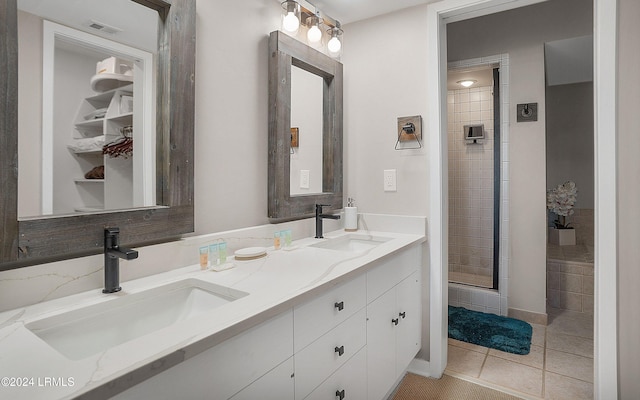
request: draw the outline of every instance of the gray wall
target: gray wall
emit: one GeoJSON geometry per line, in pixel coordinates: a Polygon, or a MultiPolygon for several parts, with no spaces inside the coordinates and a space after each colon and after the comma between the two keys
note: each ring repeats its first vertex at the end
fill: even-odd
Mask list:
{"type": "MultiPolygon", "coordinates": [[[[619,0],[618,87],[618,226],[618,312],[619,399],[640,399],[640,380],[637,375],[640,370],[640,348],[638,340],[640,336],[640,320],[637,316],[640,302],[640,292],[638,288],[640,281],[640,230],[638,226],[640,218],[640,131],[637,124],[638,118],[637,110],[640,105],[640,52],[638,52],[638,40],[640,36],[640,27],[637,22],[640,15],[640,3],[636,0],[619,0]]],[[[608,346],[605,342],[600,346],[608,346]]]]}
{"type": "Polygon", "coordinates": [[[594,208],[594,151],[593,82],[587,82],[566,85],[546,86],[546,141],[547,189],[553,188],[569,180],[575,181],[578,189],[576,208],[594,208]]]}

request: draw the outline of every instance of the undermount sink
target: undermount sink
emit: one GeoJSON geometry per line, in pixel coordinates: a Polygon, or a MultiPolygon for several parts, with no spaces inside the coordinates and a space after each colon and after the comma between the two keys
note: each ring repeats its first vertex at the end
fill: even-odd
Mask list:
{"type": "Polygon", "coordinates": [[[249,294],[234,289],[199,280],[194,278],[189,278],[136,293],[122,296],[115,299],[34,321],[24,326],[63,355],[72,360],[79,360],[177,323],[190,319],[245,296],[249,294]]]}
{"type": "Polygon", "coordinates": [[[367,235],[363,234],[348,234],[334,238],[330,238],[320,242],[311,245],[311,247],[321,248],[339,251],[361,253],[369,250],[387,241],[391,240],[391,238],[367,235]]]}

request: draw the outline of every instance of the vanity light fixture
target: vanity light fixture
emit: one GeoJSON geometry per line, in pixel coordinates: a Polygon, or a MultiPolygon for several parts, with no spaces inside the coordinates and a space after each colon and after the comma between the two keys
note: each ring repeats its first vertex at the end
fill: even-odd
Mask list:
{"type": "Polygon", "coordinates": [[[307,18],[307,24],[308,28],[307,35],[307,41],[309,45],[314,46],[318,46],[321,42],[322,36],[322,32],[320,29],[321,19],[318,12],[316,10],[316,15],[307,18]]]}
{"type": "Polygon", "coordinates": [[[455,82],[461,85],[466,88],[467,88],[471,86],[477,82],[476,80],[463,80],[455,82]]]}
{"type": "Polygon", "coordinates": [[[280,3],[284,11],[282,17],[282,26],[283,30],[289,33],[297,33],[300,25],[300,5],[297,1],[293,0],[287,0],[280,3]]]}
{"type": "Polygon", "coordinates": [[[339,22],[324,13],[307,0],[285,0],[281,4],[283,10],[282,19],[282,31],[301,40],[305,40],[309,46],[320,50],[326,42],[324,52],[334,58],[339,58],[342,52],[342,39],[343,31],[339,22]],[[298,37],[303,35],[299,31],[300,25],[304,25],[306,29],[302,32],[306,34],[306,38],[298,37]]]}

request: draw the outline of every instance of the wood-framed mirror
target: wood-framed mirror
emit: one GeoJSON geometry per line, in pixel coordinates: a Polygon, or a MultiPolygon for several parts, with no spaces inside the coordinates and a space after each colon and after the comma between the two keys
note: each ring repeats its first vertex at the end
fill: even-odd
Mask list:
{"type": "Polygon", "coordinates": [[[196,9],[195,0],[131,0],[158,12],[158,27],[156,133],[156,206],[90,213],[84,212],[60,216],[25,218],[18,218],[18,68],[17,0],[0,1],[0,73],[0,180],[2,184],[0,203],[0,271],[69,258],[101,253],[103,249],[103,233],[105,227],[120,227],[122,244],[137,246],[171,240],[194,230],[193,184],[195,76],[195,37],[196,9]]]}
{"type": "MultiPolygon", "coordinates": [[[[315,214],[315,204],[329,205],[328,210],[342,208],[343,202],[343,67],[340,62],[279,31],[270,33],[269,46],[269,155],[268,178],[268,217],[274,220],[288,220],[306,218],[315,214]],[[316,176],[321,176],[321,192],[306,194],[291,190],[292,124],[292,66],[322,78],[322,138],[321,171],[317,171],[316,176]]],[[[300,136],[300,144],[305,140],[305,130],[296,131],[300,136]]],[[[306,179],[308,183],[310,173],[307,169],[301,183],[306,179]]]]}

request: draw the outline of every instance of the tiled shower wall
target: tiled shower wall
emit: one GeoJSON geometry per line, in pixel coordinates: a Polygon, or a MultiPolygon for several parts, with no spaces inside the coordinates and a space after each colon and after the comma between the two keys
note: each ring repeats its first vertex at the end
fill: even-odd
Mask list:
{"type": "Polygon", "coordinates": [[[493,274],[494,173],[494,140],[493,101],[492,86],[448,90],[448,142],[449,152],[448,156],[449,178],[449,264],[450,280],[454,280],[455,273],[471,274],[479,278],[477,283],[463,279],[464,283],[485,285],[481,281],[490,282],[493,274]],[[463,126],[469,124],[484,124],[485,138],[474,143],[464,139],[463,126]]]}

